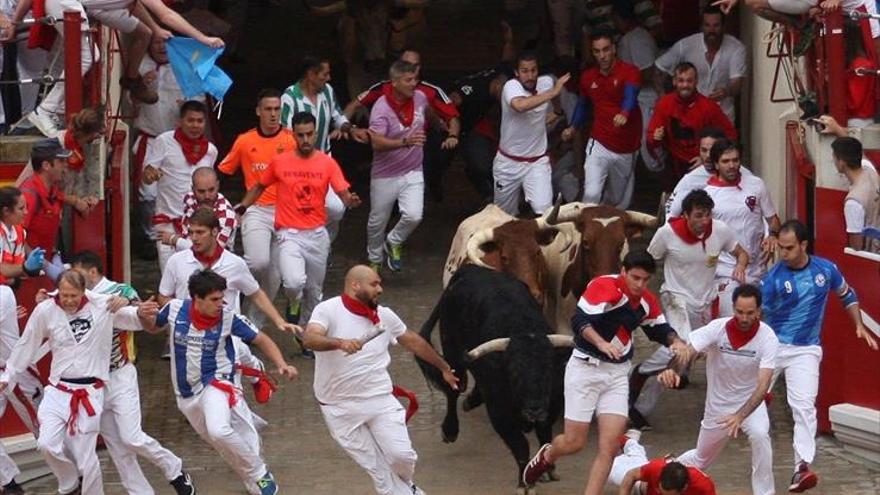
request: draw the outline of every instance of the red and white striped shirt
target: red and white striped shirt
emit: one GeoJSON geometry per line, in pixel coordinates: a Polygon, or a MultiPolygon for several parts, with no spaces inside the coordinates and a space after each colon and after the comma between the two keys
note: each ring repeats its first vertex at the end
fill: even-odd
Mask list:
{"type": "MultiPolygon", "coordinates": [[[[225,249],[228,245],[230,249],[234,243],[234,236],[237,225],[237,221],[236,214],[230,202],[219,192],[217,198],[212,206],[213,210],[219,221],[220,225],[220,231],[217,237],[217,242],[225,249]]],[[[192,244],[188,237],[189,235],[188,226],[190,218],[200,206],[194,194],[191,190],[184,197],[184,205],[182,225],[181,229],[182,233],[175,245],[175,250],[180,251],[191,248],[192,244]]]]}

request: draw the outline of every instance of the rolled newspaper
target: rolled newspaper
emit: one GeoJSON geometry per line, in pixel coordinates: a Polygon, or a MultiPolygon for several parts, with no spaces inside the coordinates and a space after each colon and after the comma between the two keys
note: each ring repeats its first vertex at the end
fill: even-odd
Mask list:
{"type": "Polygon", "coordinates": [[[358,339],[362,345],[364,345],[377,337],[382,334],[385,330],[384,326],[380,324],[376,325],[373,325],[371,329],[358,339]]]}

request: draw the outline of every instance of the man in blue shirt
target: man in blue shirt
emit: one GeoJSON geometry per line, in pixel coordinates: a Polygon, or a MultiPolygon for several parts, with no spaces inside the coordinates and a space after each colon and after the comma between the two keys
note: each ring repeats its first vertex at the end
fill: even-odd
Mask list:
{"type": "Polygon", "coordinates": [[[853,289],[849,287],[836,265],[829,260],[808,254],[808,232],[806,226],[795,219],[783,224],[779,232],[778,243],[782,260],[766,274],[761,283],[763,296],[765,321],[774,329],[780,342],[774,379],[784,371],[787,387],[788,401],[794,417],[793,443],[795,455],[795,471],[788,491],[801,492],[816,485],[819,477],[808,468],[815,455],[815,439],[817,427],[815,404],[819,381],[819,368],[822,355],[820,336],[827,299],[831,291],[837,294],[855,324],[857,338],[864,339],[871,349],[878,350],[878,344],[863,324],[857,297],[853,289]]]}

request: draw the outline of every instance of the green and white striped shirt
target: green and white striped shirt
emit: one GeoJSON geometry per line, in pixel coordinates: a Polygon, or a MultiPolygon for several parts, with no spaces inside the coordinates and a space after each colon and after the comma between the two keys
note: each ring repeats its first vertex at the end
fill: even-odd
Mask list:
{"type": "Polygon", "coordinates": [[[323,89],[317,95],[317,102],[314,103],[306,97],[301,90],[300,82],[287,88],[281,98],[282,105],[281,120],[282,125],[292,129],[291,122],[294,114],[305,111],[311,113],[317,121],[316,128],[317,135],[316,148],[328,154],[331,147],[329,137],[331,126],[336,129],[349,122],[342,112],[333,89],[329,84],[325,84],[323,89]]]}

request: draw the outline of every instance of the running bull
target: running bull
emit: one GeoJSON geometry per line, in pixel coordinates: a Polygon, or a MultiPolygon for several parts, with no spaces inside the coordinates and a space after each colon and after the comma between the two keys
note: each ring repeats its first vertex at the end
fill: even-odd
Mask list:
{"type": "MultiPolygon", "coordinates": [[[[429,343],[435,325],[439,319],[442,353],[462,381],[462,391],[467,387],[465,382],[468,370],[474,376],[476,389],[484,402],[492,425],[512,453],[517,464],[518,493],[531,492],[532,487],[523,486],[521,474],[530,457],[529,446],[525,433],[534,429],[540,445],[552,439],[551,428],[562,412],[564,368],[571,351],[572,339],[570,335],[556,335],[552,333],[539,305],[524,283],[507,274],[475,265],[465,265],[458,269],[422,329],[421,334],[429,343]]],[[[419,361],[424,377],[445,393],[447,400],[447,413],[442,425],[442,434],[444,442],[455,442],[459,432],[457,405],[459,394],[447,386],[433,367],[419,361]]]]}

